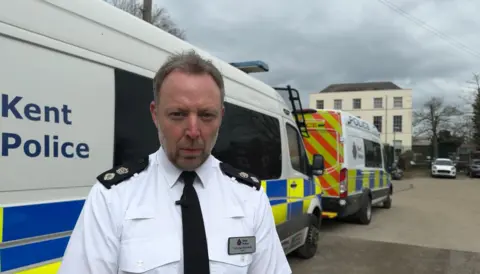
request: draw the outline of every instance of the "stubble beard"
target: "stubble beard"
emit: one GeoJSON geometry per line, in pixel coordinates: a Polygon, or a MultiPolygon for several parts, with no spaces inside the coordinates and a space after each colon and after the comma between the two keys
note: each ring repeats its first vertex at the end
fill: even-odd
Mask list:
{"type": "Polygon", "coordinates": [[[208,147],[207,145],[199,156],[200,160],[195,164],[191,165],[183,165],[181,159],[185,157],[180,156],[179,150],[175,150],[173,153],[169,151],[165,138],[160,129],[158,129],[157,132],[160,145],[164,150],[168,158],[173,165],[182,170],[190,171],[194,170],[203,164],[208,158],[210,156],[218,138],[219,132],[219,128],[212,139],[212,141],[208,147]]]}

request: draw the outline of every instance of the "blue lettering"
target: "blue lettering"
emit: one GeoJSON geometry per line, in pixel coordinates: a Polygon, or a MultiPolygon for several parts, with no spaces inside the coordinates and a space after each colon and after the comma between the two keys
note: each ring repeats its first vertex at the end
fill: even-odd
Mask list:
{"type": "Polygon", "coordinates": [[[84,159],[89,157],[89,149],[88,145],[84,143],[81,143],[77,145],[76,152],[78,156],[79,157],[84,159]]]}
{"type": "Polygon", "coordinates": [[[41,117],[41,110],[39,106],[35,104],[30,104],[32,103],[25,105],[25,115],[29,120],[36,121],[40,121],[41,117]],[[37,114],[39,115],[35,117],[31,114],[37,114]]]}
{"type": "Polygon", "coordinates": [[[89,146],[85,143],[80,143],[76,144],[68,141],[65,142],[59,141],[59,137],[55,135],[52,136],[44,134],[43,143],[39,140],[31,139],[27,140],[23,140],[19,134],[3,132],[1,138],[1,155],[6,157],[10,155],[10,153],[22,148],[25,155],[32,158],[42,156],[48,158],[52,157],[57,158],[61,157],[70,159],[75,158],[79,158],[84,159],[89,158],[89,146]]]}
{"type": "Polygon", "coordinates": [[[58,124],[60,119],[59,114],[60,116],[58,108],[54,107],[50,107],[46,106],[45,109],[45,121],[47,122],[51,122],[51,116],[49,115],[53,114],[54,118],[53,121],[58,124]]]}
{"type": "Polygon", "coordinates": [[[19,135],[10,133],[2,133],[2,156],[9,156],[9,150],[11,149],[15,149],[19,147],[21,143],[21,139],[19,135]],[[14,142],[9,142],[9,140],[11,140],[14,142]]]}
{"type": "Polygon", "coordinates": [[[2,94],[1,107],[1,111],[2,117],[8,118],[10,115],[17,119],[23,119],[24,117],[31,121],[41,121],[42,119],[46,122],[61,123],[62,120],[65,125],[71,125],[72,121],[69,116],[72,112],[72,111],[67,105],[63,105],[61,109],[53,106],[44,106],[42,107],[37,104],[33,103],[24,104],[26,105],[23,108],[23,116],[19,110],[22,110],[20,106],[16,106],[24,98],[20,96],[14,96],[11,100],[7,94],[2,94]],[[61,113],[63,119],[60,118],[61,113]]]}
{"type": "Polygon", "coordinates": [[[22,117],[16,108],[16,104],[23,98],[19,96],[16,96],[10,103],[7,94],[2,94],[2,117],[3,117],[7,118],[8,116],[9,111],[18,119],[23,119],[22,117]]]}
{"type": "Polygon", "coordinates": [[[36,157],[40,155],[41,151],[41,143],[35,140],[27,140],[24,144],[23,150],[24,148],[24,153],[29,157],[36,157]],[[32,150],[32,146],[33,144],[33,148],[32,150]]]}
{"type": "Polygon", "coordinates": [[[70,153],[67,152],[67,148],[69,147],[73,147],[74,146],[73,143],[69,142],[63,143],[61,147],[62,155],[64,155],[64,157],[69,158],[73,158],[74,156],[74,154],[70,153]]]}
{"type": "Polygon", "coordinates": [[[72,111],[73,110],[69,109],[67,105],[63,105],[62,110],[63,116],[63,120],[65,124],[70,125],[73,123],[71,122],[73,121],[69,120],[69,115],[72,111]]]}

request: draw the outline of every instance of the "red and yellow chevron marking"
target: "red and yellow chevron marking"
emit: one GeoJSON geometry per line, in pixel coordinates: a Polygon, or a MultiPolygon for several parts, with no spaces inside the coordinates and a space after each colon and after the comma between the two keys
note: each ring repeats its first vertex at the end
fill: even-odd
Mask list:
{"type": "Polygon", "coordinates": [[[343,143],[339,141],[342,134],[341,118],[339,114],[333,111],[328,111],[318,110],[317,113],[309,114],[304,114],[305,119],[310,137],[304,137],[304,142],[310,162],[312,161],[313,154],[322,154],[325,159],[325,173],[321,176],[319,176],[320,183],[324,191],[325,196],[339,196],[339,176],[341,165],[343,162],[343,143]]]}

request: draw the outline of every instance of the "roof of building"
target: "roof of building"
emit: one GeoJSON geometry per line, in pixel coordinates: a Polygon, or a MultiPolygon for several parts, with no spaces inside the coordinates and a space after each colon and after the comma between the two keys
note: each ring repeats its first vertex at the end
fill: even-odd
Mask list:
{"type": "Polygon", "coordinates": [[[401,88],[395,84],[391,82],[366,82],[362,83],[354,83],[334,84],[330,85],[324,89],[320,91],[321,93],[340,92],[362,91],[383,90],[400,90],[401,88]]]}

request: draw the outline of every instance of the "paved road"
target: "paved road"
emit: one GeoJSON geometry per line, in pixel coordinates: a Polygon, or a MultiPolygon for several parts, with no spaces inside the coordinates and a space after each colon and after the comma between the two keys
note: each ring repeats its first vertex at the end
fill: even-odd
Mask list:
{"type": "Polygon", "coordinates": [[[327,273],[331,274],[342,273],[374,274],[378,273],[401,274],[439,273],[452,274],[464,274],[480,273],[480,179],[470,179],[459,177],[455,180],[422,178],[395,182],[395,194],[392,208],[388,210],[379,208],[374,210],[371,224],[367,226],[331,221],[325,222],[322,228],[322,237],[319,250],[315,258],[305,261],[292,257],[288,258],[294,273],[327,273]]]}

